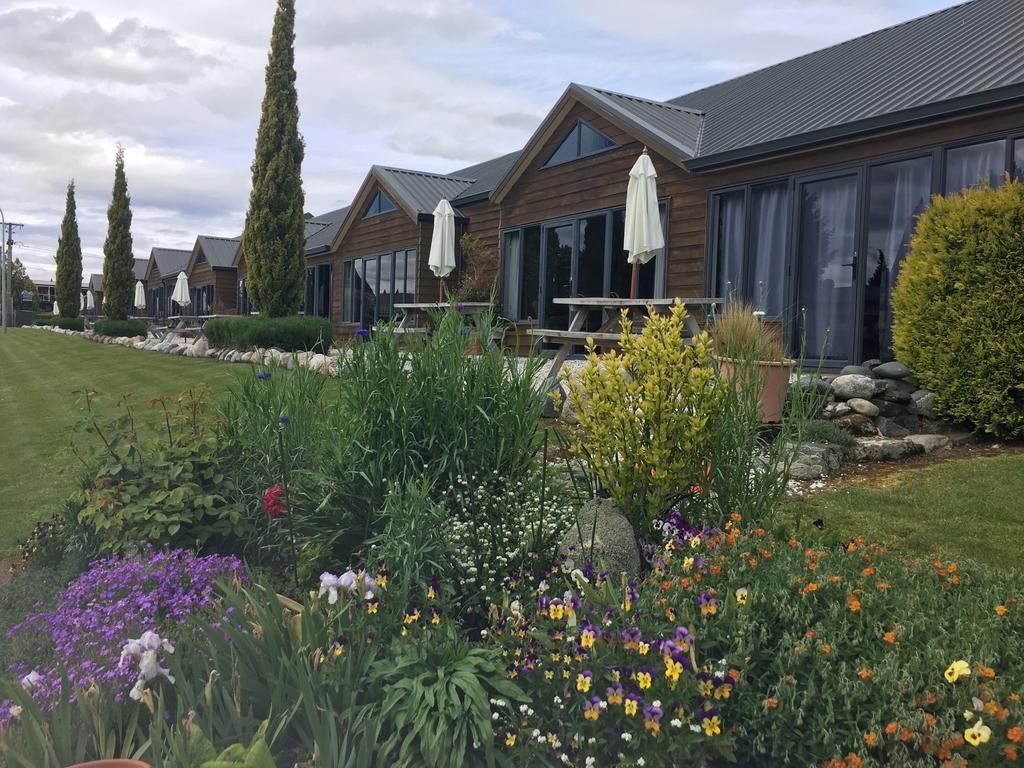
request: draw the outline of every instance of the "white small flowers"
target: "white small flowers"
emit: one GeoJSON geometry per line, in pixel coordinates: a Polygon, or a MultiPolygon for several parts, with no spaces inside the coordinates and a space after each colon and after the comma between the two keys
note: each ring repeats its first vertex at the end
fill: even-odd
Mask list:
{"type": "Polygon", "coordinates": [[[11,705],[8,711],[12,718],[16,720],[20,719],[23,709],[20,705],[11,705]]]}
{"type": "Polygon", "coordinates": [[[585,761],[585,765],[589,768],[593,768],[596,764],[596,758],[592,756],[588,756],[585,761]]]}
{"type": "Polygon", "coordinates": [[[165,677],[172,685],[175,681],[169,669],[160,666],[157,653],[161,650],[169,654],[174,653],[174,646],[167,640],[162,638],[156,633],[152,631],[146,631],[137,639],[129,639],[124,646],[120,658],[119,664],[123,665],[127,658],[137,662],[138,666],[138,676],[135,684],[128,695],[134,700],[139,702],[142,698],[144,689],[149,682],[158,677],[165,677]]]}
{"type": "Polygon", "coordinates": [[[675,718],[670,721],[671,726],[675,728],[679,728],[682,726],[682,722],[679,718],[675,718]]]}
{"type": "Polygon", "coordinates": [[[30,692],[39,686],[42,676],[34,669],[30,672],[21,678],[20,683],[22,687],[25,691],[30,692]]]}
{"type": "Polygon", "coordinates": [[[636,763],[639,766],[644,766],[646,763],[645,759],[642,756],[637,758],[636,763]]]}
{"type": "Polygon", "coordinates": [[[695,724],[690,724],[689,728],[692,732],[696,733],[700,733],[701,732],[701,728],[699,725],[695,724]]]}

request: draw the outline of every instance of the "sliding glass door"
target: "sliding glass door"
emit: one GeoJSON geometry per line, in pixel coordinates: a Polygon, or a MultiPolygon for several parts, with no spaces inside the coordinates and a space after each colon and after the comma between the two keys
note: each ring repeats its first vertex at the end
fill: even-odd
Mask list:
{"type": "MultiPolygon", "coordinates": [[[[837,365],[852,360],[856,342],[857,300],[857,240],[861,178],[859,172],[844,175],[797,182],[798,207],[796,296],[801,314],[798,330],[805,338],[807,355],[811,358],[823,353],[826,364],[837,365]]],[[[800,336],[795,341],[798,349],[800,336]]]]}

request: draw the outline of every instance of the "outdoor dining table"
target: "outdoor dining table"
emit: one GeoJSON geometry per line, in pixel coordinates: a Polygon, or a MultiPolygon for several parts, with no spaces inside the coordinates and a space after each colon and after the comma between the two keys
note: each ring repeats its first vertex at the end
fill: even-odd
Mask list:
{"type": "Polygon", "coordinates": [[[171,316],[167,318],[169,324],[166,331],[164,338],[168,339],[175,335],[183,335],[188,336],[202,333],[208,321],[224,315],[211,314],[213,315],[183,315],[171,316]]]}
{"type": "Polygon", "coordinates": [[[623,309],[634,320],[650,308],[657,312],[667,312],[678,300],[687,309],[686,324],[688,339],[700,333],[701,329],[696,316],[698,312],[703,316],[713,311],[724,300],[715,298],[646,298],[570,297],[552,299],[553,304],[569,307],[570,321],[567,329],[552,329],[546,328],[528,329],[527,334],[559,345],[547,378],[555,378],[574,346],[586,343],[591,338],[597,346],[609,346],[619,342],[622,330],[621,322],[623,309]],[[589,314],[599,309],[603,314],[601,325],[594,331],[583,330],[589,314]]]}
{"type": "MultiPolygon", "coordinates": [[[[402,314],[395,331],[400,334],[406,334],[427,333],[429,329],[424,321],[428,320],[432,313],[443,312],[454,307],[469,322],[477,326],[483,314],[494,307],[490,302],[428,302],[426,303],[398,303],[393,306],[402,314]]],[[[496,346],[501,342],[502,335],[500,331],[495,330],[490,334],[489,343],[496,346]]]]}

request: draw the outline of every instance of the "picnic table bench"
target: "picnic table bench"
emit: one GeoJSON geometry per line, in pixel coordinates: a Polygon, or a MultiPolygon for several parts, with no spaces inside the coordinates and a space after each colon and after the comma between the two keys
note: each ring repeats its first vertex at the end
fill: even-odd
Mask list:
{"type": "MultiPolygon", "coordinates": [[[[430,331],[426,324],[409,324],[427,320],[432,312],[443,312],[453,307],[474,325],[478,323],[483,314],[493,307],[490,302],[427,302],[425,303],[397,303],[393,307],[402,313],[401,319],[396,327],[395,332],[399,334],[425,334],[430,331]]],[[[490,334],[490,343],[495,345],[499,344],[503,335],[500,331],[495,331],[490,334]]]]}
{"type": "Polygon", "coordinates": [[[165,329],[164,337],[165,341],[175,335],[190,336],[197,336],[202,334],[208,321],[218,317],[225,317],[225,315],[211,314],[213,315],[180,315],[167,317],[168,325],[165,329]]]}
{"type": "Polygon", "coordinates": [[[540,340],[559,344],[547,377],[555,378],[574,346],[592,339],[599,347],[617,343],[621,335],[621,313],[624,309],[630,317],[646,312],[649,307],[657,312],[667,311],[679,300],[687,310],[686,323],[688,340],[700,333],[701,328],[695,316],[698,310],[702,316],[714,310],[724,300],[712,298],[646,298],[632,299],[601,297],[553,298],[553,304],[570,307],[570,319],[568,329],[537,328],[527,330],[528,335],[536,337],[540,340]],[[590,332],[582,330],[588,317],[596,309],[608,314],[597,330],[590,332]]]}

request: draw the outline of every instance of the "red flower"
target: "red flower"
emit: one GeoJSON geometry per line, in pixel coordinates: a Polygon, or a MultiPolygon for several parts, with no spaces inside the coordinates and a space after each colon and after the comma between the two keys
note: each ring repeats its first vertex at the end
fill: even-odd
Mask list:
{"type": "Polygon", "coordinates": [[[272,519],[278,519],[284,517],[287,513],[287,507],[284,500],[285,486],[282,482],[265,490],[263,497],[263,506],[265,514],[272,519]]]}

